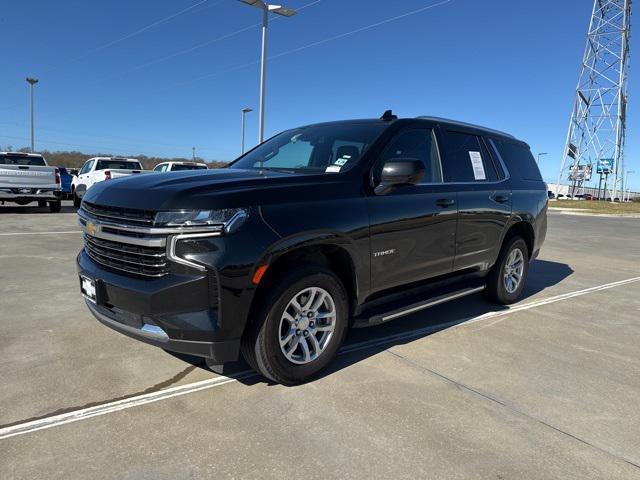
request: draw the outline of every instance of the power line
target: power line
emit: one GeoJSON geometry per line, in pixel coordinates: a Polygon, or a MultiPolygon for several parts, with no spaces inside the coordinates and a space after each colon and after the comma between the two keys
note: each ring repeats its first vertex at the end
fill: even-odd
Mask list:
{"type": "MultiPolygon", "coordinates": [[[[173,53],[138,65],[123,71],[119,71],[104,77],[97,79],[95,83],[100,83],[104,81],[119,77],[171,59],[183,55],[187,54],[213,44],[238,35],[244,32],[261,26],[262,22],[259,22],[210,40],[206,41],[185,49],[173,53]]],[[[296,9],[298,12],[315,5],[321,2],[323,0],[315,0],[296,9]]],[[[273,22],[282,18],[277,16],[272,19],[273,22]]]]}
{"type": "MultiPolygon", "coordinates": [[[[442,0],[442,1],[408,12],[385,19],[350,31],[339,34],[298,47],[268,57],[268,61],[295,53],[333,41],[371,29],[435,8],[449,3],[454,0],[442,0]]],[[[254,61],[242,64],[223,70],[204,75],[157,90],[156,92],[161,92],[175,87],[189,84],[206,79],[216,77],[228,73],[259,64],[259,60],[254,61]]]]}

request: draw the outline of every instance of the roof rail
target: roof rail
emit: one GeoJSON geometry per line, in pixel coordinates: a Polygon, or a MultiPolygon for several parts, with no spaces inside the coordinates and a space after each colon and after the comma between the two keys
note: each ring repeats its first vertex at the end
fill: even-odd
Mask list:
{"type": "Polygon", "coordinates": [[[442,122],[464,127],[468,127],[493,133],[511,138],[516,139],[513,135],[505,132],[469,123],[440,117],[428,116],[419,116],[416,118],[437,122],[442,122]]]}

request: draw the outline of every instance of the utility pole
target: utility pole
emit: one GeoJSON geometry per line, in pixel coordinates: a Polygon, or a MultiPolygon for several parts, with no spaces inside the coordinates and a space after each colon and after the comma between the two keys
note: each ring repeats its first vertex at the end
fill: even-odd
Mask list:
{"type": "Polygon", "coordinates": [[[31,113],[30,111],[31,121],[31,153],[34,153],[35,149],[34,148],[35,143],[34,138],[34,86],[39,80],[35,78],[31,77],[27,77],[26,80],[30,85],[31,113]]]}
{"type": "Polygon", "coordinates": [[[194,147],[192,147],[192,158],[194,162],[196,159],[196,148],[194,147]]]}
{"type": "Polygon", "coordinates": [[[548,153],[544,152],[542,153],[538,153],[537,156],[537,163],[539,166],[540,162],[540,157],[543,156],[548,155],[548,153]]]}
{"type": "Polygon", "coordinates": [[[260,87],[259,116],[259,132],[258,139],[261,144],[264,140],[264,113],[266,89],[266,71],[267,49],[267,37],[269,13],[274,13],[286,17],[290,17],[296,14],[295,10],[279,5],[268,4],[261,0],[238,0],[243,3],[262,9],[262,33],[261,56],[260,87]]]}
{"type": "Polygon", "coordinates": [[[630,52],[630,24],[632,0],[594,0],[594,4],[586,40],[586,44],[575,94],[574,104],[558,177],[558,185],[574,170],[580,165],[596,165],[602,160],[613,160],[613,179],[611,199],[616,198],[616,191],[624,188],[624,153],[626,121],[628,73],[630,52]]]}
{"type": "Polygon", "coordinates": [[[245,150],[245,118],[246,114],[253,111],[254,110],[248,107],[246,107],[241,110],[241,154],[244,154],[245,150]]]}

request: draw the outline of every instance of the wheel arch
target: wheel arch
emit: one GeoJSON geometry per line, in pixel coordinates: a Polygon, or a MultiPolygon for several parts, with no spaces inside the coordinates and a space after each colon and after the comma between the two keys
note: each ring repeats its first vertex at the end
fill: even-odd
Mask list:
{"type": "Polygon", "coordinates": [[[340,279],[346,291],[348,297],[350,316],[358,300],[359,289],[358,284],[358,274],[353,256],[343,244],[335,243],[319,243],[303,244],[277,251],[268,255],[256,265],[254,272],[262,265],[268,265],[267,269],[256,288],[249,310],[247,326],[255,320],[255,315],[266,294],[289,269],[305,264],[320,265],[330,270],[340,279]]]}
{"type": "Polygon", "coordinates": [[[531,260],[534,251],[535,239],[535,232],[533,227],[530,222],[522,219],[517,219],[506,231],[502,243],[503,246],[505,241],[506,241],[514,236],[521,236],[527,245],[528,257],[531,260]]]}

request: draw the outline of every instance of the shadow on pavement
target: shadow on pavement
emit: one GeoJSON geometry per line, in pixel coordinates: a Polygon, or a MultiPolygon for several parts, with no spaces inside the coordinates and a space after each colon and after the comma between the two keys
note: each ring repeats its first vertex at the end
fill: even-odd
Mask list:
{"type": "MultiPolygon", "coordinates": [[[[507,307],[490,303],[479,293],[459,300],[436,306],[382,325],[367,328],[350,330],[347,339],[336,360],[318,378],[327,376],[391,347],[412,342],[464,322],[470,319],[491,312],[499,312],[507,307]]],[[[529,274],[522,301],[548,288],[558,284],[575,272],[568,264],[536,259],[530,266],[529,274]]],[[[248,386],[265,380],[256,374],[247,376],[246,371],[250,368],[243,360],[213,368],[215,372],[235,379],[248,386]]],[[[204,369],[208,369],[203,359],[176,354],[171,355],[204,369]]]]}
{"type": "MultiPolygon", "coordinates": [[[[44,207],[40,207],[35,203],[31,203],[25,206],[21,206],[14,204],[5,204],[4,206],[0,205],[0,214],[13,214],[32,215],[43,214],[56,215],[56,213],[51,213],[48,206],[44,207]]],[[[63,202],[60,213],[75,213],[77,210],[70,201],[68,202],[63,202]]]]}

